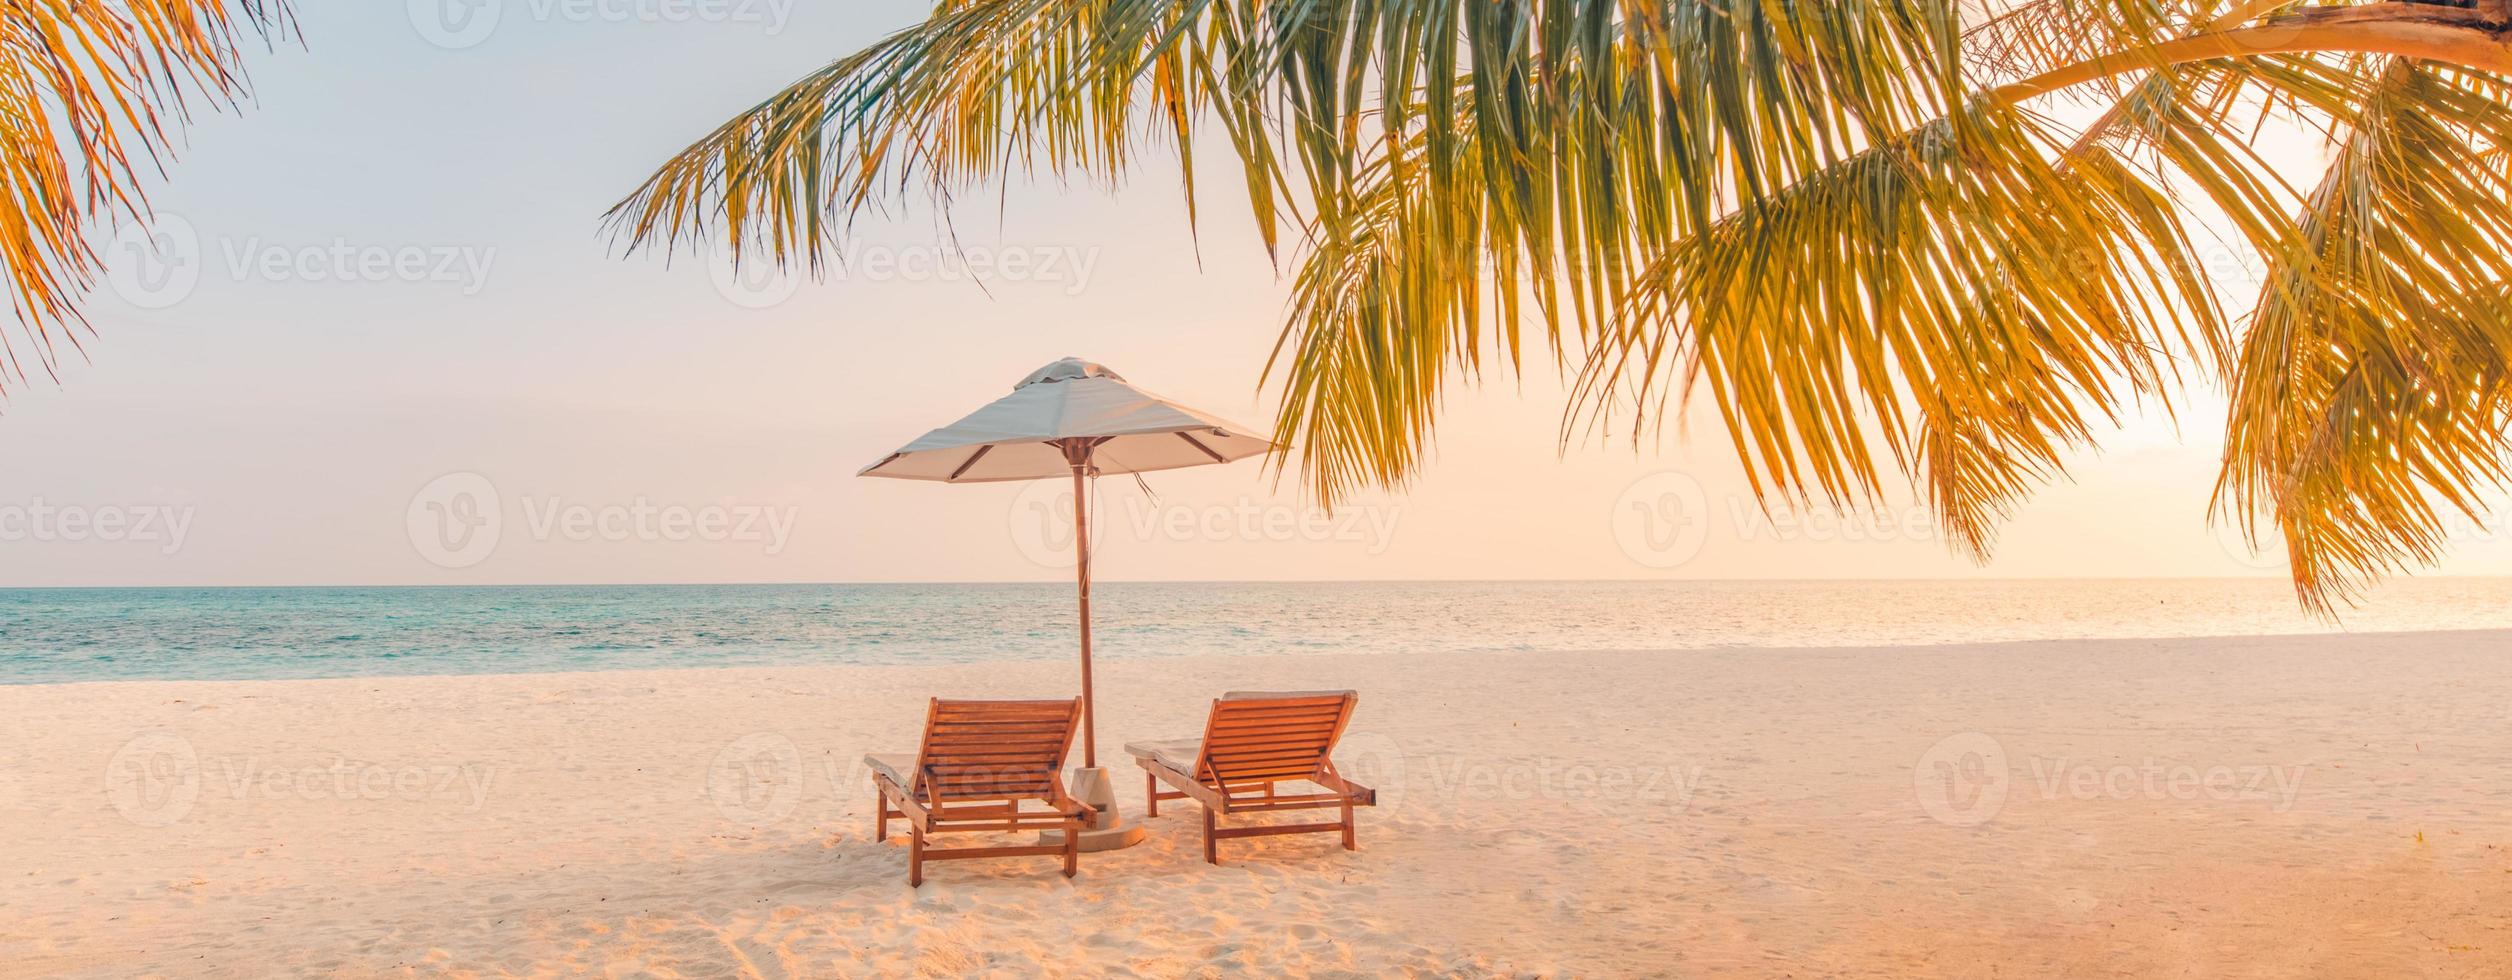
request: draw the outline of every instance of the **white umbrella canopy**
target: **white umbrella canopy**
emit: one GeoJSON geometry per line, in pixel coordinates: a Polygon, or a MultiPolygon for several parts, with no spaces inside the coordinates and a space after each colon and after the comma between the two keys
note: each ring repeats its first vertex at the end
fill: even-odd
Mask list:
{"type": "Polygon", "coordinates": [[[858,476],[960,483],[1021,481],[1065,477],[1074,465],[1073,450],[1087,450],[1087,472],[1093,475],[1147,472],[1234,461],[1268,452],[1274,444],[1233,423],[1136,388],[1103,365],[1067,357],[1026,376],[1011,393],[944,428],[936,429],[859,472],[858,476]]]}
{"type": "Polygon", "coordinates": [[[1233,423],[1137,389],[1103,365],[1070,357],[1051,363],[1021,380],[1010,394],[945,427],[933,431],[860,471],[858,476],[954,483],[1005,482],[1070,477],[1074,493],[1085,768],[1096,770],[1094,693],[1092,688],[1089,539],[1084,478],[1107,474],[1139,473],[1229,462],[1269,452],[1274,444],[1233,423]]]}

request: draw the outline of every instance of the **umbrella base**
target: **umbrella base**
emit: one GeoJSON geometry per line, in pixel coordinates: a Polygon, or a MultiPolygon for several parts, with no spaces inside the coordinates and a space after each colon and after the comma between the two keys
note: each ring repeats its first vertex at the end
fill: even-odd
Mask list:
{"type": "MultiPolygon", "coordinates": [[[[1112,811],[1102,815],[1102,827],[1083,831],[1080,836],[1078,850],[1087,853],[1124,849],[1140,843],[1147,837],[1147,829],[1139,824],[1121,823],[1111,826],[1107,825],[1113,815],[1112,811]]],[[[1061,847],[1063,839],[1062,831],[1047,831],[1040,834],[1040,843],[1045,846],[1061,847]]]]}
{"type": "MultiPolygon", "coordinates": [[[[1105,768],[1086,768],[1073,770],[1072,791],[1076,799],[1099,810],[1099,827],[1083,830],[1078,837],[1078,851],[1095,852],[1123,849],[1140,843],[1147,837],[1147,828],[1125,821],[1115,801],[1112,783],[1105,768]]],[[[1047,846],[1062,846],[1064,835],[1062,831],[1047,831],[1040,835],[1040,843],[1047,846]]]]}

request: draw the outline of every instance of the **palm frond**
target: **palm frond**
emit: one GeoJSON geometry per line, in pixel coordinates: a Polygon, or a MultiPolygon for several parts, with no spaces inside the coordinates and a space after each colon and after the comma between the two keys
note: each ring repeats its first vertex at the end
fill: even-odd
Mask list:
{"type": "MultiPolygon", "coordinates": [[[[1419,137],[1367,163],[1337,231],[1315,235],[1294,283],[1292,311],[1266,374],[1283,379],[1282,409],[1276,420],[1277,440],[1297,454],[1298,468],[1327,505],[1352,488],[1375,484],[1402,486],[1413,477],[1432,438],[1437,406],[1451,370],[1483,362],[1483,325],[1516,323],[1520,259],[1503,244],[1501,259],[1485,260],[1483,196],[1431,190],[1480,187],[1485,157],[1471,143],[1475,125],[1470,119],[1457,124],[1464,151],[1442,154],[1435,164],[1419,137]],[[1450,329],[1414,329],[1424,319],[1434,319],[1450,329]],[[1499,315],[1486,317],[1484,290],[1499,315]]],[[[1514,345],[1514,332],[1494,326],[1497,343],[1514,345]]]]}
{"type": "Polygon", "coordinates": [[[1965,60],[1990,83],[2032,76],[2054,65],[2065,65],[2139,47],[2188,33],[2191,27],[2225,17],[2252,19],[2301,0],[2281,0],[2262,9],[2260,0],[2025,0],[1989,7],[1979,23],[1965,33],[1965,60]]]}
{"type": "Polygon", "coordinates": [[[284,0],[125,0],[116,3],[49,1],[13,4],[0,25],[0,150],[0,255],[20,340],[0,330],[0,393],[29,377],[29,367],[54,377],[60,343],[76,346],[85,323],[79,304],[102,269],[88,235],[98,223],[146,214],[144,182],[159,173],[197,102],[207,106],[230,105],[247,94],[241,68],[247,37],[269,41],[292,31],[292,20],[284,0]]]}
{"type": "Polygon", "coordinates": [[[2512,412],[2512,288],[2512,176],[2495,155],[2512,143],[2512,87],[2501,78],[2398,58],[2369,75],[2334,71],[2322,61],[2294,62],[2288,73],[2298,95],[2344,123],[2344,140],[2302,214],[2297,231],[2276,254],[2233,377],[2231,417],[2218,504],[2258,540],[2263,516],[2286,544],[2299,596],[2319,609],[2352,597],[2375,576],[2436,560],[2446,545],[2452,512],[2482,520],[2482,494],[2504,487],[2512,412]]]}
{"type": "Polygon", "coordinates": [[[1150,112],[1187,161],[1191,206],[1193,126],[1209,112],[1219,115],[1249,173],[1249,197],[1270,242],[1281,175],[1266,111],[1243,96],[1256,80],[1253,7],[1230,0],[957,0],[939,7],[931,18],[814,72],[724,124],[670,160],[604,218],[629,247],[706,246],[719,232],[736,253],[763,246],[772,261],[822,265],[846,219],[921,191],[945,201],[958,189],[1017,174],[1078,175],[1112,183],[1124,174],[1149,130],[1135,123],[1150,112]]]}
{"type": "Polygon", "coordinates": [[[1659,419],[1704,381],[1758,492],[1856,505],[1876,498],[1886,463],[1921,473],[1954,541],[1981,555],[2005,506],[2056,469],[2063,449],[2088,440],[2090,417],[2116,415],[2130,396],[2169,397],[2175,353],[2208,351],[2225,333],[2170,196],[2096,142],[2066,152],[2058,134],[2025,112],[1987,103],[1795,183],[1785,194],[1741,205],[1709,232],[1682,243],[1634,287],[1626,333],[1591,362],[1585,391],[1598,408],[1617,401],[1659,419]]]}
{"type": "Polygon", "coordinates": [[[1527,22],[1531,30],[1512,33],[1505,16],[1465,31],[1474,67],[1423,63],[1420,74],[1460,79],[1388,117],[1415,120],[1357,167],[1336,209],[1319,206],[1283,344],[1268,375],[1283,384],[1282,440],[1301,447],[1302,470],[1312,491],[1328,504],[1359,486],[1409,476],[1428,442],[1433,411],[1449,375],[1519,365],[1523,327],[1538,327],[1554,351],[1570,358],[1597,344],[1634,275],[1742,201],[1788,197],[1805,176],[1937,115],[1960,83],[1952,53],[1959,31],[1952,6],[1777,5],[1696,0],[1656,8],[1573,2],[1490,8],[1527,22]]]}
{"type": "Polygon", "coordinates": [[[2142,402],[2171,407],[2185,377],[2232,378],[2238,405],[2222,498],[2235,510],[2269,509],[2297,546],[2297,583],[2313,597],[2438,548],[2423,498],[2458,506],[2500,473],[2489,432],[2497,325],[2484,314],[2502,288],[2500,113],[2492,75],[2430,68],[2404,111],[2366,89],[2375,53],[2413,52],[2474,65],[2512,66],[2484,12],[2420,4],[2222,0],[1933,0],[1802,4],[1746,0],[946,0],[929,20],[809,76],[690,147],[608,215],[630,249],[721,241],[816,265],[845,220],[921,191],[935,198],[1022,172],[1119,181],[1155,137],[1174,142],[1194,206],[1197,131],[1217,124],[1228,137],[1269,251],[1297,229],[1293,305],[1266,377],[1284,396],[1277,431],[1322,501],[1417,474],[1454,380],[1519,369],[1536,344],[1579,374],[1564,437],[1626,423],[1636,439],[1679,417],[1700,382],[1764,498],[1863,502],[1898,468],[1931,500],[1961,549],[1985,557],[1999,521],[2105,421],[2142,402]],[[2271,117],[2334,121],[2374,161],[2309,198],[2286,185],[2246,130],[2271,117]],[[2281,271],[2245,338],[2202,273],[2190,215],[2210,209],[2281,271]],[[2053,95],[2096,107],[2090,126],[2061,125],[2053,95]],[[2455,406],[2441,418],[2408,405],[2418,391],[2455,406]],[[2386,415],[2357,428],[2334,405],[2386,415]],[[2385,340],[2375,326],[2421,321],[2385,340]]]}
{"type": "MultiPolygon", "coordinates": [[[[2055,158],[2060,178],[2092,193],[2066,204],[2113,217],[2124,236],[2110,242],[2114,255],[2131,261],[2100,269],[2088,262],[2086,274],[2126,277],[2109,288],[2119,297],[2145,300],[2143,312],[2174,328],[2143,341],[2126,328],[2094,335],[2125,346],[2125,363],[2146,369],[2120,371],[2130,393],[2170,411],[2185,376],[2153,369],[2186,362],[2202,369],[2230,364],[2234,335],[2212,281],[2199,274],[2206,250],[2179,218],[2195,195],[2253,240],[2276,235],[2293,195],[2268,162],[2225,132],[2224,121],[2241,102],[2248,73],[2238,64],[2184,64],[2147,72],[2055,158]],[[2148,363],[2137,355],[2169,355],[2148,363]]],[[[2096,440],[2080,418],[2062,411],[1997,411],[1941,397],[1916,400],[1923,424],[1920,454],[1909,464],[1951,545],[1985,564],[1997,529],[2029,493],[2063,472],[2058,449],[2087,447],[2096,440]]],[[[2001,266],[1958,320],[1970,331],[1997,318],[2036,314],[2049,302],[2034,280],[2001,266]]],[[[2113,418],[2125,406],[2109,391],[2073,382],[2034,389],[2030,395],[2086,401],[2113,418]]],[[[1975,358],[1987,371],[2039,376],[2047,362],[2017,363],[1975,358]]]]}

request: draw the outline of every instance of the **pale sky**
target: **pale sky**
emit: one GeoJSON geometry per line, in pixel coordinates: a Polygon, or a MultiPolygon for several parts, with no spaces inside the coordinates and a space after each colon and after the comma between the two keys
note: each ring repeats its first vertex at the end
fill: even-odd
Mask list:
{"type": "MultiPolygon", "coordinates": [[[[942,252],[930,217],[862,221],[855,268],[822,282],[728,284],[700,257],[620,259],[600,232],[598,216],[674,150],[791,79],[922,15],[915,2],[475,0],[497,18],[421,26],[435,2],[304,5],[306,45],[255,59],[258,103],[244,113],[203,118],[156,200],[166,258],[111,244],[117,275],[88,305],[98,333],[56,386],[40,379],[15,390],[0,421],[0,586],[1041,580],[1062,578],[1057,485],[960,487],[854,479],[856,468],[1004,393],[1024,373],[1065,354],[1100,360],[1152,390],[1264,428],[1273,400],[1256,386],[1288,293],[1226,189],[1206,202],[1199,264],[1169,167],[1149,167],[1118,197],[1087,187],[1014,186],[975,198],[959,213],[959,243],[990,268],[984,290],[942,252]]],[[[1459,391],[1450,401],[1434,465],[1409,494],[1368,500],[1329,523],[1254,463],[1150,476],[1155,505],[1126,478],[1102,483],[1098,570],[1107,579],[1440,579],[2275,575],[2206,523],[2222,403],[2209,393],[2187,405],[2185,433],[2148,419],[2114,435],[2018,516],[1988,569],[1948,555],[1929,527],[1892,515],[1771,528],[1749,502],[1723,433],[1707,426],[1649,453],[1619,443],[1555,452],[1561,391],[1540,361],[1534,379],[1459,391]]],[[[2444,574],[2512,573],[2512,544],[2471,530],[2444,574]]]]}

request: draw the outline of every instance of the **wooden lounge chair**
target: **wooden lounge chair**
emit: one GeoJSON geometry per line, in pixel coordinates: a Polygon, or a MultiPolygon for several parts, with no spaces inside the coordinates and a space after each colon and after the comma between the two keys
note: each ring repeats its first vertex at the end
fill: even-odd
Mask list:
{"type": "Polygon", "coordinates": [[[1076,875],[1079,830],[1098,821],[1096,811],[1069,796],[1061,771],[1080,719],[1080,701],[963,701],[932,699],[921,747],[915,755],[873,754],[865,757],[878,789],[876,839],[887,841],[889,820],[904,817],[911,825],[909,881],[912,887],[922,885],[925,860],[1062,855],[1064,877],[1076,875]],[[930,849],[926,841],[931,834],[951,832],[1013,832],[1062,829],[1063,844],[930,849]],[[1043,803],[1048,809],[1024,809],[1023,803],[1043,803]]]}
{"type": "Polygon", "coordinates": [[[1356,849],[1353,807],[1375,805],[1375,791],[1339,777],[1329,756],[1349,721],[1358,697],[1353,691],[1277,693],[1233,692],[1214,702],[1201,740],[1131,743],[1124,747],[1146,771],[1149,816],[1157,816],[1159,801],[1192,798],[1203,804],[1204,859],[1218,865],[1218,839],[1340,831],[1344,850],[1356,849]],[[1340,809],[1338,821],[1235,828],[1217,826],[1221,815],[1325,808],[1340,809]],[[1282,783],[1311,783],[1319,792],[1284,794],[1282,783]],[[1164,782],[1177,791],[1162,792],[1164,782]]]}

